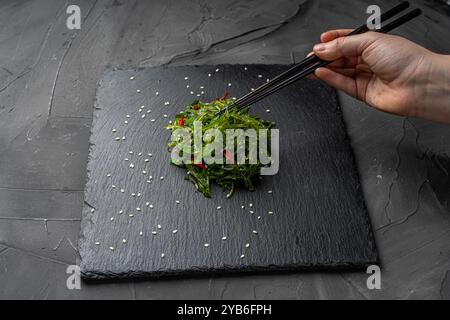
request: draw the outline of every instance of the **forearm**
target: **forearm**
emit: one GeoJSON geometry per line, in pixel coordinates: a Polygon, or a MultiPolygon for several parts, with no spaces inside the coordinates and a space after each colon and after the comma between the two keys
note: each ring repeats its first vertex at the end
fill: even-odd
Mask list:
{"type": "Polygon", "coordinates": [[[450,55],[445,55],[431,54],[429,69],[423,80],[423,84],[420,87],[418,100],[419,99],[418,117],[440,122],[450,123],[450,55]]]}

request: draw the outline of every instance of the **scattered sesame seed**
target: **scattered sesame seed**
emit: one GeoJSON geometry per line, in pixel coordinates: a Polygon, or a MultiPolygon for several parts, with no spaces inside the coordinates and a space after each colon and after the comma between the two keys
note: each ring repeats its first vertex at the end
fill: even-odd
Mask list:
{"type": "Polygon", "coordinates": [[[137,195],[135,193],[131,193],[131,196],[134,197],[137,195]]]}
{"type": "Polygon", "coordinates": [[[124,161],[129,161],[129,158],[124,158],[124,161]]]}
{"type": "Polygon", "coordinates": [[[176,204],[180,204],[180,201],[178,200],[175,201],[176,204]]]}
{"type": "Polygon", "coordinates": [[[227,240],[227,238],[228,237],[224,236],[223,235],[222,240],[226,241],[224,240],[227,240]]]}
{"type": "Polygon", "coordinates": [[[152,235],[157,235],[157,232],[156,231],[152,231],[152,235]]]}
{"type": "Polygon", "coordinates": [[[123,122],[126,124],[130,123],[126,120],[123,122]]]}
{"type": "Polygon", "coordinates": [[[114,249],[114,247],[110,246],[109,248],[112,252],[114,249]]]}
{"type": "Polygon", "coordinates": [[[145,114],[144,114],[140,116],[142,117],[140,118],[145,118],[145,114]]]}
{"type": "Polygon", "coordinates": [[[205,247],[209,247],[209,243],[205,243],[204,246],[205,247]]]}
{"type": "Polygon", "coordinates": [[[93,208],[92,207],[90,211],[91,213],[95,212],[95,209],[93,208]]]}
{"type": "Polygon", "coordinates": [[[164,102],[164,105],[169,105],[170,103],[171,102],[168,101],[164,102]]]}
{"type": "Polygon", "coordinates": [[[126,191],[124,189],[120,189],[120,192],[123,193],[126,191]]]}
{"type": "Polygon", "coordinates": [[[119,214],[122,214],[123,212],[123,210],[121,210],[120,209],[119,214]]]}
{"type": "Polygon", "coordinates": [[[129,116],[127,113],[126,118],[130,118],[130,114],[129,116]]]}
{"type": "Polygon", "coordinates": [[[113,189],[117,187],[114,185],[111,186],[113,189]]]}
{"type": "Polygon", "coordinates": [[[186,77],[184,77],[184,80],[188,80],[189,79],[186,75],[186,77]]]}
{"type": "Polygon", "coordinates": [[[134,164],[131,163],[129,167],[132,168],[134,168],[134,164]]]}
{"type": "Polygon", "coordinates": [[[174,234],[175,234],[179,231],[176,229],[171,232],[174,234]]]}
{"type": "Polygon", "coordinates": [[[246,207],[243,205],[242,204],[241,209],[244,209],[246,207]]]}
{"type": "Polygon", "coordinates": [[[118,141],[120,140],[120,137],[116,137],[115,140],[118,141]]]}
{"type": "Polygon", "coordinates": [[[271,80],[268,78],[267,77],[266,82],[269,82],[271,80]]]}
{"type": "Polygon", "coordinates": [[[256,235],[257,234],[259,233],[255,230],[253,230],[252,233],[256,235]]]}
{"type": "Polygon", "coordinates": [[[139,93],[142,91],[139,89],[137,89],[136,92],[139,93]]]}
{"type": "Polygon", "coordinates": [[[250,244],[248,243],[244,246],[247,248],[251,247],[250,246],[250,244]]]}
{"type": "Polygon", "coordinates": [[[143,110],[140,108],[139,110],[138,108],[138,111],[140,114],[143,110]]]}
{"type": "Polygon", "coordinates": [[[199,97],[202,95],[198,94],[195,96],[199,97]]]}
{"type": "Polygon", "coordinates": [[[148,162],[149,162],[149,159],[147,158],[143,161],[148,162]]]}
{"type": "Polygon", "coordinates": [[[133,76],[132,76],[128,79],[133,80],[136,78],[133,76]]]}
{"type": "Polygon", "coordinates": [[[275,213],[272,211],[268,211],[269,216],[270,215],[273,215],[275,213]]]}
{"type": "Polygon", "coordinates": [[[258,78],[262,78],[262,75],[260,74],[259,73],[258,78]]]}
{"type": "Polygon", "coordinates": [[[138,207],[137,206],[136,211],[141,211],[141,209],[142,208],[138,207]]]}
{"type": "Polygon", "coordinates": [[[252,210],[249,211],[250,214],[254,214],[254,211],[252,210]]]}
{"type": "Polygon", "coordinates": [[[164,177],[162,176],[161,175],[160,180],[164,180],[164,177]]]}
{"type": "Polygon", "coordinates": [[[206,92],[203,91],[202,90],[200,94],[202,95],[206,92]]]}
{"type": "Polygon", "coordinates": [[[257,216],[257,219],[261,219],[261,216],[257,216]]]}
{"type": "Polygon", "coordinates": [[[274,192],[272,190],[268,190],[267,192],[268,194],[272,194],[274,192]]]}
{"type": "Polygon", "coordinates": [[[208,73],[208,77],[211,77],[213,75],[210,73],[208,73]]]}
{"type": "Polygon", "coordinates": [[[126,137],[124,136],[123,135],[121,139],[123,140],[126,140],[126,137]]]}
{"type": "Polygon", "coordinates": [[[149,110],[151,109],[147,110],[147,114],[151,113],[151,110],[149,110]]]}
{"type": "Polygon", "coordinates": [[[246,258],[245,257],[245,255],[243,254],[239,257],[242,259],[246,258]]]}
{"type": "Polygon", "coordinates": [[[233,85],[230,83],[228,83],[228,87],[231,87],[233,85]]]}
{"type": "Polygon", "coordinates": [[[223,208],[221,206],[217,206],[217,210],[221,210],[223,208]]]}
{"type": "Polygon", "coordinates": [[[95,242],[95,245],[100,245],[100,242],[95,242]]]}
{"type": "Polygon", "coordinates": [[[118,131],[116,129],[112,129],[112,132],[115,133],[118,131]]]}
{"type": "Polygon", "coordinates": [[[246,67],[244,67],[244,70],[248,70],[248,68],[246,67]]]}
{"type": "Polygon", "coordinates": [[[141,232],[140,230],[139,235],[142,236],[143,234],[142,230],[141,232]]]}
{"type": "Polygon", "coordinates": [[[219,72],[220,71],[218,67],[216,70],[215,68],[215,72],[219,72]]]}
{"type": "Polygon", "coordinates": [[[139,151],[138,156],[142,156],[142,152],[140,152],[139,151]]]}
{"type": "Polygon", "coordinates": [[[165,256],[165,254],[163,253],[161,253],[161,258],[164,258],[165,256]]]}
{"type": "Polygon", "coordinates": [[[186,88],[189,88],[191,86],[187,85],[186,84],[186,88]]]}
{"type": "Polygon", "coordinates": [[[193,95],[195,93],[192,91],[190,91],[190,94],[193,95]]]}
{"type": "Polygon", "coordinates": [[[147,154],[149,155],[147,156],[152,157],[152,154],[150,153],[147,154]]]}
{"type": "Polygon", "coordinates": [[[111,216],[110,221],[114,221],[114,217],[112,217],[111,216]]]}
{"type": "Polygon", "coordinates": [[[150,180],[145,181],[148,183],[149,183],[153,182],[150,180]]]}
{"type": "Polygon", "coordinates": [[[124,239],[122,241],[124,244],[128,242],[126,241],[128,240],[124,239]]]}
{"type": "Polygon", "coordinates": [[[129,214],[129,217],[134,217],[134,215],[133,214],[129,214]]]}
{"type": "Polygon", "coordinates": [[[272,111],[270,109],[266,109],[266,113],[270,113],[272,111]]]}
{"type": "Polygon", "coordinates": [[[254,91],[256,89],[252,88],[251,87],[251,91],[254,91]]]}
{"type": "Polygon", "coordinates": [[[159,94],[159,92],[157,90],[155,94],[156,94],[157,97],[159,94]]]}
{"type": "Polygon", "coordinates": [[[249,203],[249,207],[252,208],[253,206],[253,204],[251,203],[249,203]]]}
{"type": "Polygon", "coordinates": [[[111,174],[108,174],[105,176],[110,177],[111,177],[111,174]]]}
{"type": "Polygon", "coordinates": [[[155,119],[151,119],[151,122],[155,122],[155,119]]]}
{"type": "Polygon", "coordinates": [[[168,117],[167,114],[164,114],[163,117],[166,118],[168,117]]]}
{"type": "Polygon", "coordinates": [[[151,208],[155,207],[151,204],[148,206],[151,208]]]}
{"type": "Polygon", "coordinates": [[[146,175],[144,174],[148,173],[144,170],[143,169],[142,174],[146,175]]]}
{"type": "Polygon", "coordinates": [[[157,227],[158,229],[162,229],[161,225],[158,224],[157,227]]]}

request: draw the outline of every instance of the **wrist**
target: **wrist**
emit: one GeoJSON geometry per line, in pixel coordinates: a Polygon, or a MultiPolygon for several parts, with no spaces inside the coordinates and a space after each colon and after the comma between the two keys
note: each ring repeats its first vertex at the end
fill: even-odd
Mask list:
{"type": "Polygon", "coordinates": [[[418,78],[419,90],[417,98],[421,102],[417,111],[417,116],[435,121],[450,123],[450,56],[431,53],[426,58],[429,62],[425,64],[426,66],[418,78]]]}

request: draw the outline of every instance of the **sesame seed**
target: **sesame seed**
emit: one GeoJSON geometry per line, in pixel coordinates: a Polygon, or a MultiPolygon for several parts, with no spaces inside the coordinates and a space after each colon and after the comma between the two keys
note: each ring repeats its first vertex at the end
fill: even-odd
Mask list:
{"type": "Polygon", "coordinates": [[[244,67],[244,70],[248,70],[248,68],[246,67],[244,67]]]}
{"type": "Polygon", "coordinates": [[[206,92],[203,91],[202,90],[200,94],[202,95],[206,92]]]}
{"type": "Polygon", "coordinates": [[[136,78],[133,76],[132,76],[128,79],[133,80],[136,78]]]}
{"type": "Polygon", "coordinates": [[[134,215],[133,214],[129,214],[129,217],[134,217],[134,215]]]}
{"type": "Polygon", "coordinates": [[[123,122],[126,124],[130,123],[126,120],[123,122]]]}
{"type": "Polygon", "coordinates": [[[187,85],[186,84],[186,88],[189,88],[191,86],[187,85]]]}
{"type": "Polygon", "coordinates": [[[151,122],[155,122],[155,119],[151,119],[151,122]]]}
{"type": "Polygon", "coordinates": [[[257,216],[257,219],[261,219],[261,216],[257,216]]]}
{"type": "Polygon", "coordinates": [[[143,169],[142,174],[146,175],[144,174],[148,173],[144,170],[143,169]]]}
{"type": "Polygon", "coordinates": [[[257,234],[259,233],[255,230],[253,230],[252,233],[256,235],[257,234]]]}
{"type": "Polygon", "coordinates": [[[119,214],[122,214],[123,212],[123,210],[121,210],[120,209],[119,214]]]}
{"type": "Polygon", "coordinates": [[[124,244],[128,242],[126,241],[128,240],[124,239],[122,241],[124,244]]]}
{"type": "Polygon", "coordinates": [[[132,168],[134,168],[134,164],[131,163],[129,167],[132,168]]]}
{"type": "Polygon", "coordinates": [[[127,113],[126,118],[130,118],[130,114],[129,116],[127,113]]]}
{"type": "Polygon", "coordinates": [[[169,105],[170,103],[171,102],[168,101],[164,102],[164,105],[169,105]]]}
{"type": "Polygon", "coordinates": [[[228,87],[231,87],[233,85],[230,83],[228,83],[228,87]]]}
{"type": "Polygon", "coordinates": [[[155,207],[151,204],[148,206],[151,208],[155,207]]]}
{"type": "Polygon", "coordinates": [[[152,235],[157,235],[157,232],[156,231],[152,231],[152,235]]]}
{"type": "Polygon", "coordinates": [[[157,90],[155,94],[156,94],[157,97],[159,94],[159,92],[157,90]]]}
{"type": "Polygon", "coordinates": [[[208,73],[208,77],[211,77],[213,75],[210,73],[208,73]]]}
{"type": "Polygon", "coordinates": [[[147,156],[152,157],[152,154],[150,153],[147,154],[149,155],[147,156]]]}
{"type": "Polygon", "coordinates": [[[111,177],[111,174],[108,174],[105,176],[110,177],[111,177]]]}
{"type": "Polygon", "coordinates": [[[114,247],[110,246],[109,248],[112,252],[114,249],[114,247]]]}
{"type": "Polygon", "coordinates": [[[242,204],[241,209],[244,209],[246,207],[243,205],[242,204]]]}
{"type": "Polygon", "coordinates": [[[127,138],[124,136],[123,135],[121,139],[124,140],[127,138]]]}
{"type": "Polygon", "coordinates": [[[140,108],[139,110],[138,108],[138,111],[140,114],[143,110],[140,108]]]}
{"type": "Polygon", "coordinates": [[[112,217],[111,216],[110,221],[114,221],[114,217],[112,217]]]}
{"type": "Polygon", "coordinates": [[[227,240],[227,238],[228,237],[224,236],[223,235],[222,240],[226,241],[224,240],[227,240]]]}
{"type": "Polygon", "coordinates": [[[140,197],[141,195],[141,193],[137,193],[137,197],[140,197]]]}
{"type": "Polygon", "coordinates": [[[184,80],[188,80],[189,79],[186,75],[186,77],[184,77],[184,80]]]}
{"type": "Polygon", "coordinates": [[[141,232],[140,230],[139,235],[142,236],[143,234],[142,230],[141,232]]]}
{"type": "Polygon", "coordinates": [[[215,68],[215,72],[219,72],[220,71],[218,67],[216,70],[215,68]]]}
{"type": "Polygon", "coordinates": [[[160,180],[164,180],[164,177],[162,176],[161,175],[160,180]]]}
{"type": "Polygon", "coordinates": [[[153,182],[150,180],[145,181],[148,183],[149,183],[153,182]]]}
{"type": "Polygon", "coordinates": [[[95,242],[95,245],[100,245],[100,242],[95,242]]]}
{"type": "Polygon", "coordinates": [[[164,258],[165,256],[165,254],[163,253],[161,253],[161,258],[164,258]]]}
{"type": "Polygon", "coordinates": [[[143,161],[148,162],[149,162],[149,159],[147,158],[143,161]]]}
{"type": "Polygon", "coordinates": [[[145,114],[144,114],[140,116],[142,117],[140,118],[145,118],[145,114]]]}
{"type": "Polygon", "coordinates": [[[139,93],[142,91],[139,89],[137,89],[136,92],[139,93]]]}
{"type": "Polygon", "coordinates": [[[251,87],[251,91],[254,91],[256,89],[252,88],[251,87]]]}
{"type": "Polygon", "coordinates": [[[273,215],[275,213],[272,211],[268,211],[269,216],[270,215],[273,215]]]}
{"type": "Polygon", "coordinates": [[[124,161],[129,161],[129,158],[124,158],[124,161]]]}
{"type": "Polygon", "coordinates": [[[148,202],[147,201],[145,205],[148,206],[151,204],[148,202]]]}
{"type": "Polygon", "coordinates": [[[175,230],[172,231],[173,234],[175,234],[179,231],[175,229],[175,230]]]}
{"type": "Polygon", "coordinates": [[[158,224],[157,227],[158,229],[162,229],[161,225],[158,224]]]}
{"type": "Polygon", "coordinates": [[[195,93],[192,91],[190,91],[190,94],[193,95],[195,93]]]}
{"type": "Polygon", "coordinates": [[[266,113],[270,113],[272,111],[270,109],[266,109],[266,113]]]}
{"type": "Polygon", "coordinates": [[[142,210],[138,207],[137,206],[136,211],[140,211],[142,210]]]}
{"type": "Polygon", "coordinates": [[[204,246],[205,247],[209,247],[209,243],[205,243],[204,246]]]}
{"type": "Polygon", "coordinates": [[[245,255],[243,254],[239,257],[242,259],[246,258],[245,257],[245,255]]]}
{"type": "Polygon", "coordinates": [[[163,117],[166,118],[168,117],[167,114],[164,114],[163,117]]]}
{"type": "Polygon", "coordinates": [[[274,192],[272,190],[268,190],[267,192],[268,194],[272,194],[274,192]]]}
{"type": "Polygon", "coordinates": [[[111,186],[113,189],[117,187],[114,185],[111,186]]]}
{"type": "Polygon", "coordinates": [[[248,243],[244,246],[247,248],[251,247],[250,246],[250,244],[248,243]]]}
{"type": "Polygon", "coordinates": [[[92,207],[90,211],[91,213],[95,212],[95,209],[93,208],[92,207]]]}
{"type": "Polygon", "coordinates": [[[148,110],[147,111],[148,114],[152,112],[151,111],[150,109],[148,110]]]}
{"type": "Polygon", "coordinates": [[[198,94],[195,96],[199,97],[202,95],[198,94]]]}
{"type": "Polygon", "coordinates": [[[112,132],[115,133],[118,131],[116,129],[112,129],[112,132]]]}
{"type": "Polygon", "coordinates": [[[118,141],[120,140],[120,137],[116,137],[115,140],[118,141]]]}
{"type": "Polygon", "coordinates": [[[123,193],[126,191],[124,189],[120,189],[120,192],[123,193]]]}
{"type": "Polygon", "coordinates": [[[131,193],[131,196],[134,197],[137,195],[135,193],[131,193]]]}
{"type": "Polygon", "coordinates": [[[217,210],[221,210],[223,208],[221,206],[217,206],[217,210]]]}
{"type": "Polygon", "coordinates": [[[175,201],[176,204],[180,204],[180,201],[178,200],[175,201]]]}
{"type": "Polygon", "coordinates": [[[252,208],[253,206],[253,204],[251,203],[249,203],[249,207],[252,208]]]}
{"type": "Polygon", "coordinates": [[[252,210],[249,211],[250,214],[254,214],[254,211],[252,210]]]}
{"type": "Polygon", "coordinates": [[[271,80],[268,78],[267,77],[266,82],[269,82],[271,80]]]}
{"type": "Polygon", "coordinates": [[[258,78],[262,78],[262,75],[260,74],[259,73],[258,78]]]}

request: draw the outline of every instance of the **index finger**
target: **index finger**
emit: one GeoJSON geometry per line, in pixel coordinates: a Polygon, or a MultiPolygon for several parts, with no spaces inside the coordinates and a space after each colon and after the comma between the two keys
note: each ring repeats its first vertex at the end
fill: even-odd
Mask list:
{"type": "Polygon", "coordinates": [[[320,38],[321,42],[328,42],[340,37],[348,35],[349,33],[353,31],[353,29],[338,29],[334,30],[330,30],[325,32],[321,34],[320,38]]]}

